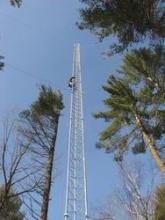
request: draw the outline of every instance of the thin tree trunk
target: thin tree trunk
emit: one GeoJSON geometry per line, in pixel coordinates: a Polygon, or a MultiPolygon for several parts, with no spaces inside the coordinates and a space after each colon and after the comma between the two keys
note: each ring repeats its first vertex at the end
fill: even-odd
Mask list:
{"type": "Polygon", "coordinates": [[[162,160],[159,154],[156,146],[153,139],[152,135],[148,134],[148,133],[141,119],[141,118],[137,112],[134,112],[136,121],[136,123],[140,128],[142,132],[144,140],[146,144],[150,150],[151,153],[154,160],[156,161],[157,165],[159,168],[162,174],[165,176],[165,164],[162,160]]]}
{"type": "Polygon", "coordinates": [[[40,220],[47,220],[48,215],[49,201],[51,186],[52,175],[53,165],[55,149],[55,144],[57,135],[58,123],[58,119],[56,123],[55,134],[52,142],[52,146],[50,146],[49,154],[46,168],[45,173],[45,180],[43,196],[41,212],[41,216],[40,220]]]}

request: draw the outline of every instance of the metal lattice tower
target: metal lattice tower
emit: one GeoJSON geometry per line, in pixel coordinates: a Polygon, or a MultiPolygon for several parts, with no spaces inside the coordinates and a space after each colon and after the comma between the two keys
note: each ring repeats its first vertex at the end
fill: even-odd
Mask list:
{"type": "Polygon", "coordinates": [[[80,57],[80,46],[77,42],[75,45],[74,43],[73,62],[73,69],[72,76],[69,82],[69,86],[71,89],[71,98],[70,121],[69,136],[68,153],[68,157],[67,178],[66,199],[64,219],[67,220],[88,220],[87,213],[87,198],[86,175],[85,161],[84,148],[84,139],[83,116],[82,92],[81,78],[80,57]]]}

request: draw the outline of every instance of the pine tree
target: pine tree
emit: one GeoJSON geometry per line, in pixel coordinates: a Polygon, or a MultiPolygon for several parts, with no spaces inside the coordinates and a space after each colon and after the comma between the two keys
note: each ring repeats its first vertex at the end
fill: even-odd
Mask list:
{"type": "Polygon", "coordinates": [[[50,87],[41,86],[40,94],[37,100],[32,104],[30,109],[25,111],[21,112],[20,116],[24,123],[20,129],[20,133],[24,136],[26,140],[34,144],[30,147],[32,152],[35,156],[33,157],[37,158],[37,163],[43,165],[44,173],[42,174],[44,177],[43,186],[42,199],[41,216],[40,220],[47,220],[50,192],[52,180],[53,163],[54,159],[55,147],[58,126],[60,114],[63,107],[62,97],[61,93],[52,90],[52,88],[50,87]]]}
{"type": "Polygon", "coordinates": [[[162,40],[165,38],[165,4],[163,0],[133,0],[135,1],[129,0],[79,0],[87,6],[80,10],[80,19],[79,25],[80,29],[88,29],[99,37],[102,41],[105,37],[114,36],[118,39],[117,43],[111,45],[111,51],[116,53],[124,50],[130,46],[134,43],[142,42],[146,37],[149,41],[162,40]]]}
{"type": "Polygon", "coordinates": [[[165,100],[165,62],[164,64],[165,56],[165,49],[162,45],[152,50],[144,48],[139,50],[135,50],[125,56],[121,68],[117,71],[116,76],[111,75],[108,79],[107,84],[102,87],[109,95],[107,99],[104,102],[108,109],[104,112],[100,112],[93,114],[97,118],[103,118],[108,123],[108,127],[100,134],[100,140],[96,147],[103,148],[108,152],[114,152],[115,158],[117,160],[121,160],[125,152],[131,149],[134,153],[145,152],[147,147],[151,153],[162,173],[165,175],[165,170],[164,155],[163,151],[164,147],[162,139],[165,132],[165,112],[164,108],[165,100]]]}

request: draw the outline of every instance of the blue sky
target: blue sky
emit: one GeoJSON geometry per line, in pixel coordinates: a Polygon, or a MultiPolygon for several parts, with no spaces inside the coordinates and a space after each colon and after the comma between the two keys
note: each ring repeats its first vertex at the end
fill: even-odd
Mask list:
{"type": "Polygon", "coordinates": [[[84,96],[85,140],[85,148],[87,164],[88,200],[90,209],[102,202],[107,194],[113,189],[118,182],[117,171],[116,165],[113,161],[112,155],[105,154],[101,151],[95,150],[95,144],[98,139],[98,134],[105,125],[102,121],[93,119],[90,113],[104,109],[102,101],[106,95],[101,89],[101,85],[106,81],[108,74],[113,72],[117,67],[120,62],[120,56],[115,56],[106,60],[102,54],[111,41],[107,40],[100,44],[95,36],[86,31],[79,31],[75,24],[79,17],[78,10],[81,6],[78,0],[66,1],[68,0],[58,0],[54,1],[46,0],[24,0],[21,9],[10,7],[8,0],[0,0],[0,53],[5,56],[6,67],[0,73],[0,117],[27,108],[37,97],[39,85],[43,83],[53,86],[56,89],[60,89],[64,96],[65,109],[60,120],[59,134],[56,146],[56,156],[57,176],[54,180],[51,195],[51,200],[48,220],[62,220],[64,211],[66,170],[67,160],[67,150],[70,102],[70,91],[67,86],[67,82],[72,72],[72,62],[73,44],[78,41],[81,46],[81,58],[82,76],[84,96]]]}

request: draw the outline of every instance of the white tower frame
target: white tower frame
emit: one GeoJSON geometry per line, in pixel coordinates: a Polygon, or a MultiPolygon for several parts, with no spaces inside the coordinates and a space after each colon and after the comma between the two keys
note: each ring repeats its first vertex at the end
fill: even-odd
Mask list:
{"type": "Polygon", "coordinates": [[[80,43],[74,44],[73,61],[73,69],[72,76],[69,82],[69,85],[71,89],[71,97],[70,120],[69,134],[68,153],[68,159],[67,174],[66,195],[65,212],[64,216],[64,220],[88,220],[87,194],[86,167],[85,161],[84,144],[84,138],[83,115],[82,91],[81,77],[80,54],[80,43]]]}

